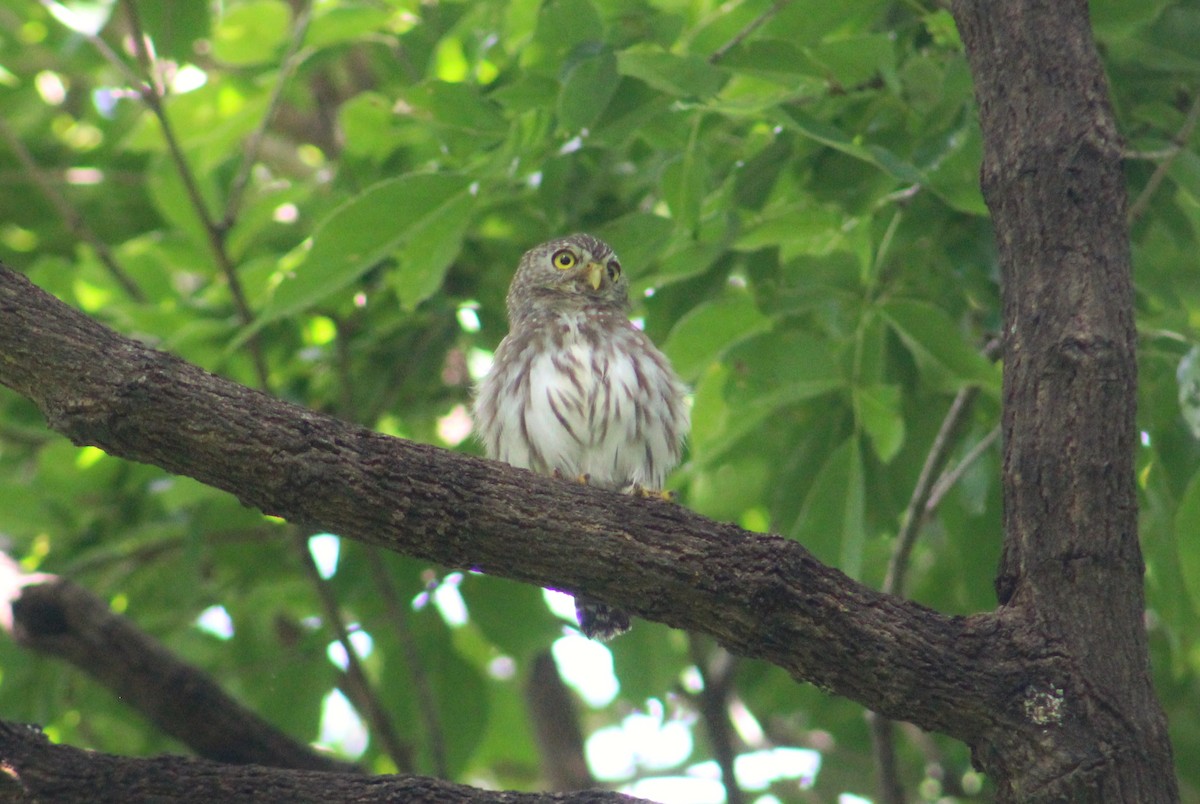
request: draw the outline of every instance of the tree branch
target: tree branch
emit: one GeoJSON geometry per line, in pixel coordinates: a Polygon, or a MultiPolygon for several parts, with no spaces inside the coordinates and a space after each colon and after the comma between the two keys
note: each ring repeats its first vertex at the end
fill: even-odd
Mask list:
{"type": "Polygon", "coordinates": [[[336,801],[371,802],[419,801],[452,804],[475,802],[491,804],[630,804],[639,800],[616,793],[596,790],[565,794],[514,793],[479,789],[423,777],[389,776],[364,777],[359,775],[276,769],[256,766],[233,766],[184,757],[124,758],[51,743],[36,727],[0,722],[0,799],[24,801],[87,801],[96,804],[124,804],[131,801],[178,801],[183,790],[188,801],[250,801],[259,802],[336,801]]]}
{"type": "Polygon", "coordinates": [[[137,302],[145,302],[145,293],[120,264],[112,250],[91,228],[82,214],[55,185],[45,173],[25,144],[10,127],[4,118],[0,116],[0,136],[6,143],[23,168],[27,177],[42,193],[61,218],[67,229],[77,238],[86,242],[109,273],[130,299],[137,302]]]}
{"type": "MultiPolygon", "coordinates": [[[[136,0],[122,0],[130,29],[135,53],[145,75],[145,81],[140,83],[140,97],[158,121],[168,153],[184,186],[188,199],[204,231],[217,266],[227,283],[235,309],[242,324],[248,326],[254,319],[232,259],[226,247],[225,231],[213,217],[168,116],[164,101],[165,92],[159,80],[154,57],[140,21],[136,0]]],[[[266,386],[269,376],[258,333],[252,331],[246,342],[260,385],[266,386]]]]}
{"type": "Polygon", "coordinates": [[[974,79],[984,143],[981,185],[995,225],[1004,309],[1003,458],[1004,546],[996,588],[1003,609],[1023,611],[1034,637],[1071,659],[1072,674],[1046,689],[1030,688],[1030,711],[1060,731],[1043,746],[1008,746],[998,793],[1003,801],[1058,800],[1172,801],[1178,798],[1165,721],[1150,684],[1134,469],[1136,382],[1134,311],[1121,141],[1109,101],[1105,74],[1092,38],[1086,0],[955,0],[952,6],[974,79]]]}
{"type": "Polygon", "coordinates": [[[439,563],[589,595],[675,627],[707,633],[733,653],[772,661],[794,675],[888,715],[973,742],[996,732],[1011,735],[1031,725],[1010,699],[1033,680],[1057,678],[1061,656],[1007,640],[1012,626],[1002,614],[952,618],[866,587],[821,564],[797,542],[714,522],[674,504],[622,495],[387,436],[271,398],[117,334],[46,294],[17,273],[0,268],[0,382],[35,401],[52,427],[79,444],[93,444],[116,456],[153,464],[233,493],[245,504],[309,527],[439,563]]]}
{"type": "Polygon", "coordinates": [[[412,748],[399,737],[388,713],[381,703],[362,666],[330,584],[321,577],[308,545],[308,537],[297,531],[293,536],[293,544],[309,582],[317,596],[324,616],[325,623],[345,652],[346,665],[345,672],[347,697],[363,715],[370,726],[372,735],[401,772],[412,772],[415,767],[412,748]]]}
{"type": "Polygon", "coordinates": [[[525,686],[525,699],[540,757],[543,777],[550,789],[564,791],[585,789],[596,785],[586,760],[584,740],[578,710],[573,693],[561,678],[555,661],[550,651],[546,650],[534,656],[525,686]]]}
{"type": "Polygon", "coordinates": [[[369,568],[374,586],[387,611],[387,622],[394,631],[404,656],[408,678],[422,723],[432,774],[439,778],[449,778],[448,762],[446,756],[444,732],[426,665],[427,658],[422,656],[411,628],[408,609],[401,601],[391,577],[385,569],[383,552],[374,547],[367,547],[369,568]]]}
{"type": "Polygon", "coordinates": [[[78,585],[52,575],[24,573],[13,559],[0,553],[0,624],[21,647],[64,659],[105,686],[161,729],[204,757],[225,763],[266,765],[281,768],[350,772],[358,770],[352,765],[320,753],[281,732],[227,695],[207,674],[179,659],[124,618],[113,614],[102,600],[78,585]]]}

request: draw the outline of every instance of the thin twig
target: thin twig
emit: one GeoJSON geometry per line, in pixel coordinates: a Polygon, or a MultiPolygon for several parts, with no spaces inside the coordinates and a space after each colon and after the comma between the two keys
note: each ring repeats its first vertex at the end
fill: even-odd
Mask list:
{"type": "MultiPolygon", "coordinates": [[[[135,86],[140,83],[140,79],[136,72],[97,34],[71,28],[73,36],[83,36],[117,72],[122,75],[131,86],[135,86]]],[[[40,4],[54,17],[54,3],[50,0],[39,0],[40,4]]]]}
{"type": "MultiPolygon", "coordinates": [[[[107,550],[86,554],[79,559],[68,562],[64,568],[64,575],[73,578],[79,578],[95,572],[110,571],[119,565],[128,564],[134,569],[144,568],[161,557],[183,550],[195,544],[195,537],[189,536],[169,536],[149,543],[134,545],[119,545],[107,550]]],[[[204,546],[215,546],[259,542],[276,531],[272,526],[215,532],[206,533],[203,539],[204,546]]]]}
{"type": "MultiPolygon", "coordinates": [[[[136,54],[145,76],[139,83],[141,97],[158,121],[170,156],[182,181],[189,200],[204,230],[216,263],[229,288],[240,322],[247,327],[255,318],[247,301],[235,268],[226,248],[224,234],[210,213],[193,173],[166,113],[163,101],[163,88],[159,86],[154,58],[147,45],[135,0],[124,0],[123,5],[126,11],[136,54]]],[[[261,342],[256,332],[246,340],[255,368],[260,387],[266,388],[269,376],[262,352],[261,342]]]]}
{"type": "Polygon", "coordinates": [[[873,711],[868,710],[865,714],[868,723],[873,753],[875,760],[877,780],[876,791],[878,804],[904,804],[906,799],[903,787],[900,782],[895,749],[894,722],[888,718],[873,711]]]}
{"type": "Polygon", "coordinates": [[[1183,124],[1172,140],[1172,144],[1152,174],[1141,192],[1129,210],[1127,220],[1131,224],[1140,218],[1145,212],[1154,194],[1165,178],[1168,171],[1177,157],[1185,148],[1200,119],[1200,92],[1198,92],[1186,116],[1183,124]]]}
{"type": "Polygon", "coordinates": [[[259,156],[264,138],[281,102],[284,88],[303,60],[300,49],[311,20],[312,4],[311,0],[300,4],[293,23],[289,45],[283,59],[265,111],[257,127],[246,141],[241,162],[229,189],[224,215],[218,225],[222,232],[227,232],[234,224],[249,182],[251,171],[259,156]]]}
{"type": "MultiPolygon", "coordinates": [[[[957,436],[979,392],[977,385],[960,389],[946,415],[932,444],[901,520],[901,527],[897,536],[882,589],[889,594],[902,595],[910,555],[922,525],[931,509],[929,504],[939,484],[947,481],[949,474],[939,474],[955,443],[957,436]]],[[[877,791],[880,801],[886,804],[903,804],[905,797],[899,779],[894,740],[894,728],[890,720],[873,712],[868,712],[867,717],[878,778],[877,791]]],[[[994,338],[984,347],[984,355],[992,361],[1001,355],[1002,341],[994,338]]],[[[961,471],[943,487],[942,494],[961,476],[961,471]]],[[[969,462],[965,457],[958,467],[964,471],[969,462]]],[[[973,452],[967,456],[972,462],[979,456],[973,452]]]]}
{"type": "Polygon", "coordinates": [[[887,570],[882,590],[890,594],[901,595],[909,559],[923,520],[923,511],[938,474],[954,445],[957,432],[968,414],[979,391],[978,386],[970,386],[960,390],[951,405],[936,436],[927,456],[909,502],[901,518],[901,525],[887,570]]]}
{"type": "MultiPolygon", "coordinates": [[[[901,595],[909,559],[924,518],[924,510],[938,473],[954,445],[957,433],[970,410],[979,391],[977,386],[960,389],[945,417],[926,458],[908,505],[904,512],[883,585],[883,590],[891,594],[901,595]]],[[[903,804],[905,797],[900,779],[895,751],[894,728],[890,719],[869,711],[867,716],[877,775],[877,794],[882,804],[903,804]]]]}
{"type": "Polygon", "coordinates": [[[536,653],[530,661],[524,685],[524,694],[526,709],[539,755],[544,786],[551,790],[564,791],[584,790],[596,787],[597,783],[591,772],[586,758],[584,737],[576,697],[563,680],[550,650],[545,649],[536,653]]]}
{"type": "Polygon", "coordinates": [[[736,658],[718,646],[706,651],[708,641],[692,633],[688,633],[688,640],[691,657],[701,676],[703,687],[698,697],[702,714],[715,760],[719,766],[726,795],[726,804],[742,804],[744,797],[737,782],[735,768],[736,751],[729,716],[729,695],[737,665],[736,658]]]}
{"type": "Polygon", "coordinates": [[[25,170],[25,174],[38,188],[55,209],[73,235],[89,244],[102,263],[128,296],[134,301],[142,302],[146,299],[143,291],[122,267],[110,248],[88,225],[83,216],[58,189],[41,168],[30,152],[0,115],[0,133],[25,170]]]}
{"type": "Polygon", "coordinates": [[[390,624],[394,629],[404,654],[414,695],[427,738],[430,757],[434,773],[438,778],[449,779],[449,773],[444,734],[432,688],[424,662],[409,624],[407,607],[403,604],[397,593],[390,577],[384,568],[385,562],[385,552],[373,546],[367,548],[367,557],[373,580],[383,602],[390,624]]]}
{"type": "MultiPolygon", "coordinates": [[[[910,555],[924,518],[925,507],[933,490],[936,478],[954,445],[954,437],[969,411],[979,391],[978,386],[970,386],[960,390],[946,415],[930,449],[907,506],[901,517],[901,527],[896,539],[882,589],[886,594],[903,595],[904,578],[910,555]]],[[[999,358],[1003,344],[998,338],[990,341],[984,348],[983,353],[990,361],[999,358]]]]}
{"type": "Polygon", "coordinates": [[[710,55],[707,61],[711,64],[716,64],[721,60],[734,48],[740,44],[791,2],[791,0],[777,0],[769,8],[749,23],[724,45],[710,55]]]}
{"type": "Polygon", "coordinates": [[[309,549],[307,535],[297,531],[295,541],[303,566],[316,592],[324,612],[324,618],[345,652],[347,662],[345,673],[348,684],[347,690],[353,703],[366,718],[370,725],[372,736],[378,739],[383,749],[401,772],[414,772],[411,749],[401,741],[386,711],[378,699],[363,670],[347,629],[341,617],[340,608],[326,580],[322,578],[309,549]]]}
{"type": "Polygon", "coordinates": [[[990,448],[1000,435],[1000,427],[996,426],[968,452],[956,466],[945,471],[934,485],[924,508],[924,515],[927,519],[939,505],[946,494],[956,484],[975,461],[990,448]]]}

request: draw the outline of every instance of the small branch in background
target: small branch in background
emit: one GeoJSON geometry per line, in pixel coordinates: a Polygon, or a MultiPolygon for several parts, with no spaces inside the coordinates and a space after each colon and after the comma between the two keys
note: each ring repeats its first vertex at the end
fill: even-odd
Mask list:
{"type": "MultiPolygon", "coordinates": [[[[141,23],[135,0],[124,0],[123,5],[127,16],[135,51],[145,77],[139,81],[141,98],[157,119],[169,154],[184,185],[186,194],[203,228],[219,270],[226,280],[240,321],[245,326],[251,325],[254,318],[232,261],[226,248],[224,232],[211,215],[194,175],[167,115],[163,100],[165,90],[158,79],[158,70],[141,23]]],[[[261,341],[255,333],[246,339],[261,389],[267,389],[269,375],[262,352],[261,341]]]]}
{"type": "Polygon", "coordinates": [[[434,776],[445,779],[450,777],[446,758],[445,738],[433,691],[424,661],[410,627],[408,609],[397,594],[395,587],[385,568],[386,557],[384,551],[372,546],[367,546],[367,558],[374,584],[381,597],[388,615],[388,622],[396,632],[407,666],[412,689],[426,736],[434,776]]]}
{"type": "MultiPolygon", "coordinates": [[[[1200,119],[1200,92],[1198,92],[1186,116],[1183,124],[1172,140],[1171,146],[1153,154],[1139,156],[1161,159],[1155,170],[1128,211],[1127,221],[1131,224],[1138,220],[1145,212],[1153,196],[1165,178],[1168,171],[1178,156],[1186,147],[1200,119]]],[[[1126,160],[1135,155],[1125,154],[1126,160]]]]}
{"type": "MultiPolygon", "coordinates": [[[[926,507],[936,484],[935,478],[941,470],[956,442],[957,435],[964,422],[979,392],[978,386],[969,386],[960,390],[951,405],[930,448],[907,507],[901,516],[901,525],[891,556],[882,589],[887,594],[902,595],[909,557],[925,518],[926,507]]],[[[990,360],[998,359],[1003,345],[999,339],[993,339],[984,347],[983,354],[990,360]]]]}
{"type": "Polygon", "coordinates": [[[1001,428],[997,425],[966,454],[959,463],[952,468],[945,471],[934,485],[925,504],[924,515],[927,519],[939,505],[946,494],[962,477],[974,462],[983,454],[998,440],[1001,428]]]}
{"type": "Polygon", "coordinates": [[[284,88],[303,60],[300,50],[311,20],[312,6],[311,0],[298,4],[293,23],[288,48],[281,61],[281,65],[265,111],[257,127],[246,141],[241,162],[229,189],[224,214],[217,226],[221,232],[228,232],[235,223],[247,187],[253,166],[258,160],[266,133],[280,104],[284,88]]]}
{"type": "MultiPolygon", "coordinates": [[[[902,518],[881,591],[902,596],[909,559],[922,525],[933,508],[930,503],[934,493],[939,490],[938,502],[985,448],[976,447],[957,467],[955,473],[939,475],[957,441],[958,436],[979,393],[978,386],[969,386],[960,390],[953,401],[930,448],[902,518]]],[[[905,800],[903,787],[899,780],[892,721],[868,710],[867,717],[877,771],[879,800],[885,804],[902,804],[905,800]]],[[[994,338],[984,347],[984,355],[993,361],[1001,354],[1002,342],[994,338]]]]}
{"type": "Polygon", "coordinates": [[[735,741],[729,714],[729,698],[737,667],[737,659],[719,646],[709,646],[711,642],[689,632],[688,639],[691,658],[701,675],[703,687],[698,696],[702,715],[715,760],[719,766],[726,795],[726,804],[742,804],[744,797],[737,782],[735,765],[736,753],[735,741]]]}
{"type": "Polygon", "coordinates": [[[91,592],[59,576],[40,573],[25,573],[11,557],[0,553],[0,627],[21,647],[67,661],[107,688],[123,703],[139,712],[152,723],[202,756],[219,762],[326,771],[359,772],[356,767],[319,752],[281,732],[228,695],[206,672],[186,663],[127,619],[113,613],[105,602],[91,592]]]}
{"type": "Polygon", "coordinates": [[[777,0],[771,6],[737,33],[732,39],[709,56],[708,60],[709,64],[715,64],[722,60],[731,50],[743,42],[759,28],[770,20],[792,1],[790,0],[777,0]]]}
{"type": "Polygon", "coordinates": [[[594,787],[596,783],[586,761],[583,736],[575,700],[571,691],[562,680],[552,655],[546,650],[534,656],[525,689],[525,697],[541,761],[542,773],[549,789],[559,791],[583,790],[594,787]]]}
{"type": "Polygon", "coordinates": [[[592,790],[571,794],[486,790],[418,776],[397,775],[368,777],[354,774],[315,773],[249,765],[233,766],[192,758],[167,755],[145,758],[123,757],[53,743],[34,726],[0,721],[0,756],[4,757],[0,783],[0,798],[6,801],[62,802],[79,801],[108,802],[153,801],[357,802],[434,802],[450,804],[652,804],[615,792],[592,790]]]}
{"type": "Polygon", "coordinates": [[[865,714],[868,725],[875,762],[877,780],[876,793],[878,804],[903,804],[906,800],[904,789],[901,783],[896,758],[894,734],[895,730],[893,721],[873,711],[867,710],[865,714]]]}
{"type": "Polygon", "coordinates": [[[26,175],[37,187],[55,209],[72,235],[88,244],[102,263],[129,298],[137,302],[145,302],[145,296],[141,289],[122,267],[109,247],[87,224],[83,216],[59,190],[40,167],[26,146],[0,116],[0,133],[24,169],[26,175]]]}
{"type": "Polygon", "coordinates": [[[339,605],[328,583],[321,576],[309,549],[307,536],[298,532],[295,539],[296,546],[305,570],[322,606],[324,619],[345,651],[347,664],[345,671],[348,697],[370,725],[372,737],[378,739],[381,746],[401,773],[412,773],[414,768],[411,748],[401,741],[386,711],[381,704],[362,667],[345,624],[342,620],[339,605]]]}
{"type": "Polygon", "coordinates": [[[945,417],[927,456],[909,502],[901,518],[901,525],[888,566],[882,590],[888,594],[902,595],[909,558],[924,519],[924,510],[937,476],[956,442],[957,435],[979,392],[978,386],[970,386],[959,390],[945,417]]]}
{"type": "MultiPolygon", "coordinates": [[[[77,559],[69,562],[63,569],[63,573],[73,578],[82,578],[90,574],[100,572],[131,572],[141,569],[163,557],[180,552],[196,544],[195,537],[190,536],[169,536],[136,545],[119,544],[111,548],[91,551],[77,559]]],[[[261,527],[236,530],[208,532],[204,537],[204,544],[208,546],[258,543],[278,532],[275,526],[265,524],[261,527]]]]}
{"type": "Polygon", "coordinates": [[[941,796],[956,799],[978,796],[978,791],[970,792],[964,789],[962,776],[946,774],[948,763],[943,751],[939,747],[930,734],[909,723],[900,723],[899,726],[906,737],[924,757],[927,777],[938,781],[941,796]]]}

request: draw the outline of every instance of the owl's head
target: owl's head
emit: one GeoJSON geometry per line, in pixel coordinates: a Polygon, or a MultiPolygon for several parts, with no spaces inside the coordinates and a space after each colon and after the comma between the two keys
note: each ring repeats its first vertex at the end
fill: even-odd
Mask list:
{"type": "Polygon", "coordinates": [[[510,319],[539,308],[565,312],[574,309],[614,308],[624,311],[628,305],[628,287],[619,262],[609,245],[591,235],[576,234],[542,244],[525,253],[521,260],[509,291],[508,302],[510,319]]]}

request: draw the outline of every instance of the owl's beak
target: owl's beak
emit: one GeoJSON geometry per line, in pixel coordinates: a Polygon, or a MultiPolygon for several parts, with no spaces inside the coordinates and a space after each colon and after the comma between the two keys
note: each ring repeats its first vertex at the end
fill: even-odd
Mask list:
{"type": "Polygon", "coordinates": [[[599,290],[604,274],[604,266],[597,262],[593,261],[586,266],[586,276],[588,284],[595,290],[599,290]]]}

